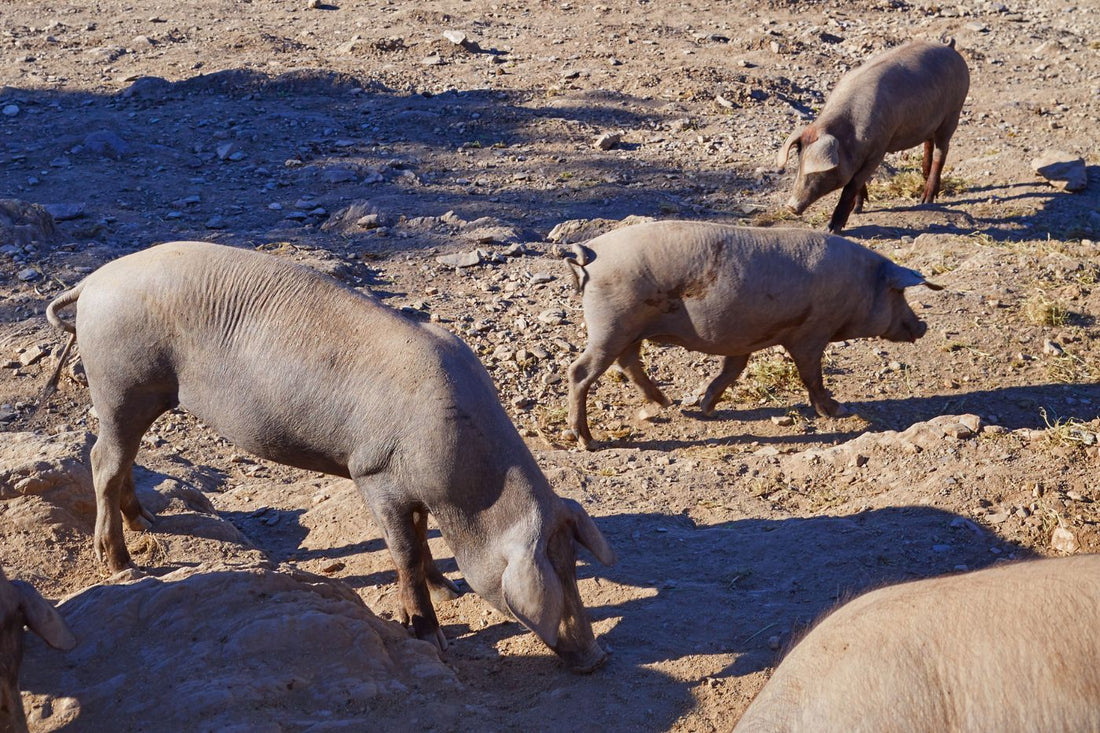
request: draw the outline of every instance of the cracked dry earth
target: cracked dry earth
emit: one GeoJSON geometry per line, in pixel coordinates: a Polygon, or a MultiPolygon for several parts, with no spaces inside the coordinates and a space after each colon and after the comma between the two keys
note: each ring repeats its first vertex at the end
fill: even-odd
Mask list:
{"type": "MultiPolygon", "coordinates": [[[[81,644],[65,655],[30,638],[22,682],[31,730],[728,730],[770,674],[783,645],[837,600],[879,585],[1032,557],[1097,551],[1100,410],[1097,118],[1100,113],[1100,7],[1052,0],[791,2],[402,2],[292,0],[52,3],[9,1],[0,6],[0,270],[0,560],[9,576],[27,579],[60,605],[81,644]],[[34,403],[63,341],[42,316],[48,300],[102,263],[160,241],[200,239],[265,250],[312,265],[418,319],[435,321],[466,339],[492,374],[504,404],[558,493],[584,504],[621,558],[609,569],[582,555],[579,587],[611,661],[594,675],[573,676],[529,633],[471,593],[437,608],[451,646],[441,657],[395,623],[394,574],[378,531],[350,483],[249,458],[180,411],[162,416],[145,437],[135,476],[142,501],[159,515],[153,531],[126,535],[144,575],[107,578],[91,552],[94,506],[86,455],[97,426],[78,366],[66,368],[59,393],[37,414],[34,403]],[[641,216],[822,228],[836,193],[795,219],[781,210],[792,176],[774,171],[774,153],[792,129],[813,117],[842,72],[908,37],[953,38],[971,68],[971,91],[948,158],[945,192],[934,206],[916,207],[916,151],[889,156],[845,234],[946,286],[908,294],[929,333],[914,345],[865,340],[832,345],[826,357],[826,381],[854,417],[816,418],[782,353],[762,352],[709,420],[692,404],[698,388],[718,370],[718,359],[669,347],[646,347],[646,366],[677,404],[642,422],[640,394],[610,372],[589,397],[599,451],[581,453],[564,437],[565,369],[585,343],[583,315],[558,249],[641,216]],[[1071,194],[1036,175],[1030,161],[1052,148],[1083,159],[1087,187],[1071,194]]],[[[463,577],[436,531],[431,548],[450,578],[463,577]]]]}

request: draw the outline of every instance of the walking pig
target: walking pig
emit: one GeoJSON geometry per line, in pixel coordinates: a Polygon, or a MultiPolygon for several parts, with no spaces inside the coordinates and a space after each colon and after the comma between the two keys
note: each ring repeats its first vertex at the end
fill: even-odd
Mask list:
{"type": "Polygon", "coordinates": [[[829,342],[866,337],[913,342],[927,330],[908,305],[902,290],[921,284],[939,290],[921,275],[847,239],[811,230],[752,228],[688,221],[666,221],[640,224],[612,231],[574,248],[568,261],[582,294],[589,344],[569,369],[569,426],[582,446],[588,449],[592,441],[587,419],[587,395],[594,382],[615,361],[651,403],[667,407],[670,401],[643,371],[639,351],[643,339],[725,356],[721,373],[708,385],[700,406],[709,415],[727,387],[737,379],[753,352],[781,344],[792,356],[816,412],[823,416],[838,416],[844,411],[824,386],[820,361],[829,342]]]}
{"type": "Polygon", "coordinates": [[[793,150],[800,154],[798,175],[787,206],[798,214],[830,192],[842,187],[842,194],[829,222],[829,231],[840,233],[853,209],[859,213],[867,196],[866,184],[886,154],[924,144],[923,174],[926,181],[920,203],[932,203],[939,191],[942,168],[969,88],[969,72],[965,61],[952,45],[922,41],[913,41],[879,55],[843,77],[828,98],[817,120],[792,134],[778,152],[777,165],[784,167],[793,150]]]}

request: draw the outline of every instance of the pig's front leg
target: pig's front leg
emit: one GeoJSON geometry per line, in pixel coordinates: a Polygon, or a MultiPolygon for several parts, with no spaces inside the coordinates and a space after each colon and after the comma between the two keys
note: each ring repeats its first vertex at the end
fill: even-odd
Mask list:
{"type": "Polygon", "coordinates": [[[426,543],[420,539],[414,514],[424,511],[401,498],[408,494],[402,488],[376,476],[356,477],[356,482],[382,531],[397,572],[397,582],[403,624],[411,629],[416,638],[435,644],[440,651],[446,651],[447,644],[433,607],[428,584],[426,568],[432,561],[429,554],[425,555],[426,543]]]}
{"type": "Polygon", "coordinates": [[[463,595],[462,591],[439,570],[434,561],[427,540],[427,511],[417,510],[412,513],[413,521],[421,547],[425,578],[428,585],[431,599],[434,604],[455,599],[463,595]]]}
{"type": "Polygon", "coordinates": [[[821,363],[826,343],[819,344],[815,343],[790,346],[785,346],[796,364],[800,377],[808,392],[810,401],[818,415],[824,417],[840,417],[848,414],[847,409],[835,400],[824,386],[821,363]]]}

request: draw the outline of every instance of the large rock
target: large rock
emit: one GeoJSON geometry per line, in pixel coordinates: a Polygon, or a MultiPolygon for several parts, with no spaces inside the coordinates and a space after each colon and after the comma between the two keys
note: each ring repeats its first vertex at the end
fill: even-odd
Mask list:
{"type": "Polygon", "coordinates": [[[411,638],[398,624],[378,619],[347,585],[285,566],[212,563],[113,585],[94,585],[63,601],[58,608],[79,641],[75,650],[62,655],[33,639],[28,646],[23,673],[24,702],[31,728],[52,730],[71,725],[80,730],[307,730],[312,726],[359,723],[346,730],[408,730],[409,696],[416,694],[433,701],[430,711],[418,705],[419,727],[427,729],[459,714],[438,697],[459,687],[452,672],[441,662],[433,646],[411,638]]]}
{"type": "Polygon", "coordinates": [[[1072,192],[1084,190],[1088,184],[1088,176],[1084,159],[1063,151],[1051,150],[1032,160],[1032,167],[1038,174],[1042,176],[1056,188],[1072,192]]]}
{"type": "MultiPolygon", "coordinates": [[[[79,430],[50,436],[27,432],[6,433],[0,445],[0,547],[4,548],[3,563],[17,568],[47,596],[56,596],[98,581],[102,567],[93,554],[93,536],[96,508],[91,472],[87,456],[93,437],[79,430]]],[[[194,484],[202,480],[195,471],[184,469],[182,478],[137,466],[134,470],[136,494],[145,508],[156,515],[153,532],[127,532],[127,544],[139,567],[158,567],[179,563],[194,563],[234,555],[253,562],[262,556],[233,524],[217,515],[207,497],[194,484]]]]}
{"type": "Polygon", "coordinates": [[[13,244],[19,246],[35,243],[50,243],[57,237],[57,231],[53,217],[43,206],[17,199],[0,199],[0,246],[13,244]]]}

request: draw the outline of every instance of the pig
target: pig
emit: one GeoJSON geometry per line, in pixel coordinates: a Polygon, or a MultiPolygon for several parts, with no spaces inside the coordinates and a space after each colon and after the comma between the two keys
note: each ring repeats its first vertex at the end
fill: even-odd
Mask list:
{"type": "Polygon", "coordinates": [[[470,587],[493,605],[521,621],[577,672],[595,670],[607,656],[595,639],[576,585],[576,545],[580,543],[607,565],[616,555],[580,504],[557,497],[502,407],[488,373],[466,345],[444,329],[410,320],[380,302],[315,271],[271,255],[203,242],[170,242],[107,263],[47,306],[49,322],[73,334],[82,358],[100,430],[90,455],[97,506],[95,552],[115,572],[132,565],[123,536],[123,517],[130,529],[145,529],[153,519],[135,496],[131,469],[143,434],[159,415],[179,405],[239,447],[268,460],[354,480],[383,533],[396,568],[403,619],[417,637],[447,648],[432,602],[454,597],[459,590],[434,566],[427,541],[427,516],[433,514],[470,587]],[[75,324],[61,319],[57,311],[76,303],[75,324]]]}
{"type": "Polygon", "coordinates": [[[953,46],[934,42],[912,41],[880,54],[842,77],[815,121],[790,135],[777,154],[777,165],[783,169],[793,150],[799,153],[798,174],[787,206],[797,215],[830,191],[843,188],[827,228],[838,234],[844,227],[852,210],[859,214],[867,197],[866,184],[886,154],[924,144],[922,172],[926,181],[920,203],[931,204],[938,194],[943,166],[969,87],[969,72],[966,62],[953,46]]]}
{"type": "Polygon", "coordinates": [[[76,644],[76,640],[57,610],[29,584],[18,580],[10,581],[0,569],[0,733],[24,733],[28,730],[19,687],[19,675],[24,647],[24,626],[38,635],[52,647],[62,650],[71,650],[76,644]]]}
{"type": "Polygon", "coordinates": [[[643,371],[639,351],[643,339],[725,356],[720,374],[707,386],[700,407],[709,416],[726,389],[737,379],[753,352],[779,344],[791,354],[817,414],[836,417],[845,411],[824,386],[820,361],[829,342],[866,337],[913,342],[927,329],[908,306],[902,289],[922,284],[940,290],[921,275],[847,239],[811,230],[742,227],[676,220],[638,224],[609,232],[574,248],[566,258],[581,293],[589,343],[568,369],[569,428],[583,448],[592,447],[586,408],[588,389],[614,361],[652,404],[666,406],[672,403],[643,371]]]}
{"type": "Polygon", "coordinates": [[[1022,561],[959,575],[917,581],[878,589],[853,600],[826,617],[792,649],[734,728],[736,733],[780,733],[844,731],[923,732],[964,731],[1100,731],[1100,555],[1022,561]]]}

